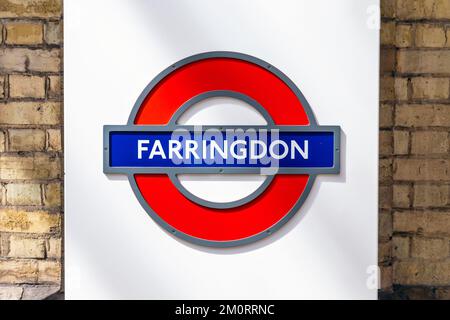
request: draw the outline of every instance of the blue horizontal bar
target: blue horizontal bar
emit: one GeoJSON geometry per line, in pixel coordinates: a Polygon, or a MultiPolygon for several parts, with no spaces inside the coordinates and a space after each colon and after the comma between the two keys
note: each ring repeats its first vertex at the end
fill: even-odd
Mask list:
{"type": "Polygon", "coordinates": [[[270,132],[263,134],[258,131],[253,134],[234,134],[231,138],[224,132],[218,132],[213,136],[208,136],[201,133],[188,131],[180,135],[172,132],[150,131],[110,131],[109,136],[109,167],[114,168],[161,168],[192,167],[196,168],[209,167],[234,168],[261,168],[268,167],[291,168],[333,168],[335,161],[334,132],[327,131],[311,132],[279,132],[275,135],[270,132]],[[252,155],[264,155],[264,145],[267,151],[264,157],[256,160],[252,155]],[[232,143],[237,140],[241,140],[236,145],[232,143]],[[211,148],[213,143],[216,148],[211,148]],[[225,157],[220,154],[225,152],[225,157]]]}

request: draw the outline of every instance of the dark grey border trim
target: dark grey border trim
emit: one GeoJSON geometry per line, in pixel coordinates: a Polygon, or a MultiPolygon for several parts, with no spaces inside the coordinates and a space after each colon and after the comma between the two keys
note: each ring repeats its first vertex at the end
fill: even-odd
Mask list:
{"type": "MultiPolygon", "coordinates": [[[[232,58],[251,62],[260,66],[266,69],[274,74],[287,84],[290,89],[294,92],[301,103],[307,115],[310,122],[310,127],[314,128],[318,126],[311,108],[309,104],[301,92],[297,87],[286,75],[276,68],[264,61],[249,55],[234,52],[220,51],[212,52],[202,53],[185,58],[167,68],[163,71],[150,82],[140,95],[135,103],[127,123],[129,126],[134,125],[134,121],[142,103],[153,88],[165,77],[175,70],[187,64],[200,60],[211,58],[232,58]]],[[[128,173],[128,179],[133,190],[138,200],[142,206],[150,216],[154,220],[163,228],[172,234],[183,240],[202,246],[207,246],[219,248],[224,248],[244,245],[252,243],[262,239],[274,233],[286,224],[298,211],[309,194],[316,178],[316,173],[311,173],[307,184],[301,196],[293,207],[283,218],[270,228],[260,233],[250,237],[233,241],[228,241],[224,242],[218,241],[210,241],[194,237],[175,229],[160,218],[146,202],[142,196],[134,178],[134,173],[128,173]]],[[[340,149],[336,147],[337,155],[335,159],[335,165],[338,169],[340,165],[340,149]]],[[[335,146],[340,146],[340,129],[339,134],[336,138],[335,146]]],[[[339,174],[339,169],[334,172],[339,174]]]]}

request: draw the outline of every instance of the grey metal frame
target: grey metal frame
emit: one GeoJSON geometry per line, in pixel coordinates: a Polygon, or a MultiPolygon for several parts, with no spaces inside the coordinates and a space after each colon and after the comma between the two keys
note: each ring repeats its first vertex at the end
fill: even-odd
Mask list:
{"type": "Polygon", "coordinates": [[[103,129],[104,144],[103,148],[104,152],[103,169],[105,174],[126,174],[133,190],[141,205],[151,217],[163,228],[179,238],[197,245],[223,248],[244,245],[257,241],[270,235],[285,225],[301,206],[307,197],[318,174],[338,174],[340,170],[340,126],[318,126],[313,113],[309,104],[301,92],[291,80],[282,72],[266,62],[252,56],[234,52],[217,51],[198,54],[184,59],[172,65],[164,70],[148,84],[136,101],[129,118],[126,126],[105,125],[103,129]],[[195,196],[183,187],[176,176],[180,173],[231,174],[254,173],[261,174],[261,168],[185,168],[111,168],[109,164],[109,135],[111,131],[171,131],[182,128],[195,132],[196,126],[179,126],[176,122],[181,115],[192,105],[204,99],[218,96],[228,96],[243,100],[259,110],[267,122],[268,126],[202,126],[202,129],[214,128],[224,130],[234,128],[244,129],[248,128],[275,129],[282,131],[329,131],[334,133],[334,166],[330,168],[280,168],[273,174],[309,174],[309,180],[301,196],[293,207],[283,218],[270,228],[248,238],[231,241],[213,241],[197,238],[177,230],[160,218],[143,198],[134,178],[135,173],[166,173],[180,192],[190,200],[207,207],[222,209],[239,206],[254,200],[270,185],[274,175],[265,173],[268,177],[263,185],[250,195],[238,201],[223,204],[206,201],[195,196]],[[267,111],[256,101],[247,96],[231,91],[209,91],[189,100],[179,108],[167,125],[163,126],[134,125],[134,121],[143,102],[152,89],[164,78],[172,72],[183,66],[196,61],[210,58],[231,58],[251,62],[269,71],[285,82],[296,95],[304,108],[310,122],[310,126],[276,126],[267,111]]]}

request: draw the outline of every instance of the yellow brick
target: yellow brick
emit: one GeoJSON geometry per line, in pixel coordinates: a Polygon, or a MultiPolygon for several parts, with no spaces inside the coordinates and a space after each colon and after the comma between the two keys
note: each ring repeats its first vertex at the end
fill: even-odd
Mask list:
{"type": "Polygon", "coordinates": [[[392,247],[393,257],[394,257],[398,259],[405,259],[409,257],[409,253],[410,249],[409,250],[410,245],[409,238],[407,237],[393,237],[392,243],[393,241],[392,247]]]}
{"type": "Polygon", "coordinates": [[[441,239],[419,238],[415,237],[417,238],[413,238],[411,252],[412,257],[428,259],[438,259],[445,258],[449,256],[449,240],[446,238],[441,239]]]}
{"type": "Polygon", "coordinates": [[[396,28],[396,46],[400,48],[404,48],[411,47],[413,42],[413,29],[412,25],[402,24],[398,24],[396,28]]]}
{"type": "Polygon", "coordinates": [[[408,185],[394,185],[393,188],[393,206],[399,208],[408,208],[410,205],[410,186],[408,185]]]}
{"type": "Polygon", "coordinates": [[[445,46],[446,42],[446,36],[445,29],[441,26],[434,25],[428,24],[418,24],[416,28],[416,36],[415,43],[417,47],[421,47],[440,48],[445,46]]]}
{"type": "Polygon", "coordinates": [[[431,236],[435,236],[450,235],[450,212],[417,212],[412,211],[408,212],[395,212],[394,214],[393,225],[394,231],[398,232],[419,233],[431,236]]]}
{"type": "Polygon", "coordinates": [[[403,100],[407,100],[408,98],[408,79],[406,78],[395,78],[395,82],[394,84],[395,90],[395,94],[396,100],[402,101],[403,100]]]}
{"type": "Polygon", "coordinates": [[[394,180],[401,181],[446,181],[450,180],[450,160],[446,159],[396,159],[394,163],[394,180]]]}
{"type": "Polygon", "coordinates": [[[45,98],[45,77],[35,76],[9,75],[10,98],[45,98]]]}
{"type": "Polygon", "coordinates": [[[34,233],[44,234],[49,233],[59,232],[61,227],[61,219],[60,214],[49,213],[44,211],[35,211],[31,212],[14,209],[0,209],[0,232],[34,233]]]}
{"type": "Polygon", "coordinates": [[[58,261],[44,260],[40,260],[42,261],[38,261],[38,280],[41,284],[42,282],[46,283],[60,283],[61,279],[61,263],[58,261]]]}
{"type": "Polygon", "coordinates": [[[450,82],[448,78],[440,78],[422,77],[412,78],[412,99],[448,99],[449,95],[450,86],[450,82]]]}
{"type": "Polygon", "coordinates": [[[414,186],[414,207],[444,207],[450,204],[450,185],[428,185],[430,184],[423,185],[419,184],[414,186]]]}
{"type": "Polygon", "coordinates": [[[62,13],[62,0],[2,0],[0,3],[0,15],[2,18],[29,17],[54,18],[60,17],[62,13]]]}
{"type": "Polygon", "coordinates": [[[380,109],[380,115],[379,124],[381,128],[387,128],[392,126],[393,124],[393,109],[391,105],[385,104],[381,104],[380,109]]]}
{"type": "Polygon", "coordinates": [[[61,184],[59,183],[53,183],[46,185],[44,189],[45,190],[44,197],[44,203],[46,206],[53,207],[59,207],[61,204],[61,184]]]}
{"type": "Polygon", "coordinates": [[[395,29],[396,27],[395,22],[385,22],[381,24],[381,30],[380,34],[381,42],[382,45],[394,45],[395,43],[396,33],[395,29]]]}
{"type": "Polygon", "coordinates": [[[6,43],[9,44],[32,45],[41,44],[43,41],[43,25],[40,23],[22,23],[16,22],[18,23],[9,23],[5,25],[6,33],[6,43]]]}
{"type": "Polygon", "coordinates": [[[412,139],[411,154],[448,154],[449,150],[449,133],[444,131],[420,131],[412,133],[412,139]]]}
{"type": "Polygon", "coordinates": [[[433,15],[433,8],[435,0],[396,0],[396,14],[398,18],[403,19],[416,19],[431,18],[433,15]]]}
{"type": "Polygon", "coordinates": [[[411,285],[450,285],[450,260],[435,262],[427,260],[417,259],[415,260],[401,261],[394,263],[394,284],[411,285]]]}
{"type": "Polygon", "coordinates": [[[392,132],[388,131],[380,131],[379,134],[379,151],[380,155],[388,155],[392,154],[393,149],[393,145],[392,132]]]}
{"type": "Polygon", "coordinates": [[[11,180],[16,179],[20,180],[35,179],[57,179],[61,177],[61,162],[59,158],[51,155],[38,153],[31,156],[19,156],[7,154],[0,154],[0,179],[11,180]]]}
{"type": "Polygon", "coordinates": [[[60,238],[50,238],[47,242],[47,257],[50,258],[56,259],[60,259],[62,255],[62,239],[60,238]]]}
{"type": "Polygon", "coordinates": [[[45,27],[45,40],[47,44],[60,44],[62,41],[62,25],[63,24],[58,21],[56,22],[48,22],[45,27]]]}
{"type": "Polygon", "coordinates": [[[61,88],[62,90],[61,81],[61,77],[59,76],[50,76],[49,79],[49,86],[48,97],[51,98],[56,99],[61,97],[61,88]]]}
{"type": "Polygon", "coordinates": [[[47,150],[50,151],[60,151],[62,150],[61,139],[61,130],[59,129],[48,129],[47,132],[47,150]]]}
{"type": "Polygon", "coordinates": [[[1,131],[0,132],[0,152],[4,152],[6,149],[6,141],[5,132],[1,131]]]}
{"type": "Polygon", "coordinates": [[[20,236],[14,235],[9,238],[9,248],[8,257],[19,258],[45,258],[45,243],[43,239],[36,239],[20,236]]]}
{"type": "Polygon", "coordinates": [[[59,72],[61,68],[61,64],[60,49],[38,49],[16,48],[2,48],[0,51],[0,72],[8,73],[9,72],[23,72],[27,71],[46,72],[59,72]]]}
{"type": "Polygon", "coordinates": [[[7,205],[19,205],[17,206],[26,205],[42,205],[41,194],[41,186],[38,184],[29,184],[11,183],[6,185],[6,191],[7,191],[6,195],[7,205]]]}
{"type": "Polygon", "coordinates": [[[38,279],[38,265],[36,261],[32,260],[0,260],[0,283],[20,284],[21,283],[36,283],[38,279]]]}
{"type": "Polygon", "coordinates": [[[44,130],[36,129],[8,129],[9,135],[9,151],[43,151],[45,148],[45,139],[46,139],[44,130]]]}
{"type": "Polygon", "coordinates": [[[409,152],[409,132],[407,131],[403,131],[395,130],[393,135],[394,149],[394,154],[398,155],[402,155],[410,153],[409,152]]]}
{"type": "Polygon", "coordinates": [[[397,71],[401,73],[423,73],[450,74],[450,50],[429,50],[425,51],[421,50],[399,50],[397,54],[397,71]]]}
{"type": "Polygon", "coordinates": [[[61,104],[58,102],[12,102],[10,103],[0,103],[0,124],[16,124],[55,125],[60,123],[61,119],[61,104]]]}
{"type": "Polygon", "coordinates": [[[395,121],[396,125],[401,126],[413,127],[430,126],[442,126],[446,127],[450,126],[450,105],[430,105],[414,104],[412,105],[400,105],[396,106],[396,110],[395,121]]]}

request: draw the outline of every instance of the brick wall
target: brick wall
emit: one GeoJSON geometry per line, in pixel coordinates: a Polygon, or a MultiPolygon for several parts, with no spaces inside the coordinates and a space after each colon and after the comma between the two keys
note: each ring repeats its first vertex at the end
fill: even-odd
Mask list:
{"type": "Polygon", "coordinates": [[[380,154],[380,232],[379,257],[382,274],[381,298],[412,299],[450,299],[450,138],[450,0],[383,0],[382,5],[381,53],[380,154]]]}
{"type": "Polygon", "coordinates": [[[45,298],[61,290],[62,194],[62,148],[61,144],[62,112],[62,50],[62,0],[0,0],[0,185],[0,299],[40,299],[45,298]]]}

